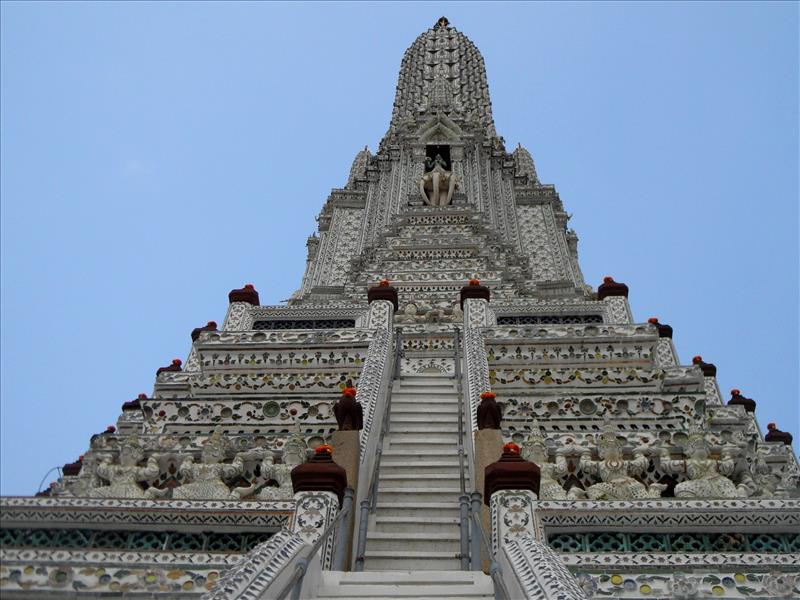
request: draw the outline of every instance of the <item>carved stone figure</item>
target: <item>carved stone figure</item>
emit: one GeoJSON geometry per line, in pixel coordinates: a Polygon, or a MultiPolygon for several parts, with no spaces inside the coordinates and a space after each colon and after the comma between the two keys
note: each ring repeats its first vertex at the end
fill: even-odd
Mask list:
{"type": "Polygon", "coordinates": [[[438,153],[434,159],[426,158],[426,171],[420,181],[420,192],[426,204],[432,206],[448,206],[452,201],[452,197],[456,187],[456,178],[452,171],[446,170],[446,162],[438,153]]]}
{"type": "Polygon", "coordinates": [[[262,476],[266,480],[273,480],[278,483],[277,487],[268,486],[263,488],[258,495],[259,499],[272,500],[291,500],[294,495],[291,478],[291,471],[297,466],[304,463],[306,458],[306,442],[296,433],[288,439],[284,446],[283,460],[282,464],[275,464],[273,456],[266,457],[261,466],[262,476]]]}
{"type": "Polygon", "coordinates": [[[233,478],[243,473],[243,460],[245,453],[237,454],[232,463],[228,464],[220,462],[225,458],[226,444],[219,430],[215,430],[205,443],[202,450],[200,463],[195,463],[193,455],[189,455],[182,461],[179,471],[187,482],[173,490],[173,497],[180,499],[220,499],[239,498],[236,494],[232,493],[225,481],[233,478]]]}
{"type": "Polygon", "coordinates": [[[568,498],[567,493],[556,478],[567,473],[567,463],[563,454],[556,454],[555,464],[548,461],[548,453],[545,438],[540,431],[538,424],[534,421],[533,427],[534,431],[523,443],[521,449],[522,458],[539,466],[541,478],[540,483],[539,500],[564,500],[568,498]]]}
{"type": "MultiPolygon", "coordinates": [[[[275,455],[262,448],[256,448],[247,453],[249,458],[257,457],[263,459],[260,465],[261,477],[264,482],[275,481],[277,486],[268,485],[263,487],[257,497],[262,500],[293,500],[294,494],[291,479],[291,471],[297,466],[306,462],[306,443],[297,431],[284,443],[283,460],[281,464],[275,464],[275,455]]],[[[235,488],[232,493],[234,497],[243,498],[254,493],[260,484],[256,482],[249,486],[235,488]]]]}
{"type": "Polygon", "coordinates": [[[773,474],[772,470],[761,453],[756,453],[753,461],[748,470],[742,473],[740,482],[737,486],[741,496],[769,498],[775,496],[779,478],[773,474]]]}
{"type": "Polygon", "coordinates": [[[89,489],[83,494],[90,497],[113,498],[153,498],[163,495],[162,491],[152,487],[145,490],[139,483],[143,481],[149,482],[158,477],[160,472],[156,456],[152,454],[148,459],[145,467],[139,467],[138,463],[144,458],[144,451],[135,433],[125,439],[120,449],[119,464],[113,464],[110,456],[106,456],[100,463],[95,466],[94,471],[97,476],[110,482],[109,486],[102,486],[89,489]]]}
{"type": "Polygon", "coordinates": [[[623,459],[623,445],[618,439],[610,423],[606,422],[600,435],[597,449],[601,460],[595,461],[590,458],[589,450],[585,449],[579,460],[579,468],[586,473],[598,475],[602,481],[589,487],[586,491],[587,496],[593,500],[620,500],[650,498],[658,498],[667,486],[663,484],[652,484],[647,486],[631,476],[643,473],[647,468],[649,461],[642,448],[636,448],[634,460],[623,459]]]}
{"type": "Polygon", "coordinates": [[[694,431],[689,436],[686,446],[686,460],[671,460],[667,448],[661,448],[661,469],[669,473],[678,473],[685,472],[689,479],[675,485],[675,496],[679,498],[736,498],[746,496],[746,488],[738,489],[732,481],[726,476],[733,472],[735,464],[729,448],[723,449],[723,457],[719,460],[710,458],[708,445],[703,431],[694,431]]]}

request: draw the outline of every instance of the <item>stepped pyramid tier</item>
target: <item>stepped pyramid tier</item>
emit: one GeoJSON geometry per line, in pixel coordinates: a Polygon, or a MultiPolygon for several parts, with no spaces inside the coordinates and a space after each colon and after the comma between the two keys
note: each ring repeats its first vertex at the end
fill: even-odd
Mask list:
{"type": "Polygon", "coordinates": [[[522,145],[510,151],[495,130],[483,59],[474,44],[443,17],[414,41],[402,60],[389,129],[373,154],[367,146],[357,154],[343,188],[333,189],[318,218],[318,231],[307,239],[307,265],[299,288],[285,305],[262,305],[255,284],[231,290],[225,318],[187,332],[188,354],[181,360],[161,356],[152,391],[125,401],[115,425],[90,437],[88,450],[80,458],[68,457],[57,482],[34,497],[2,497],[0,588],[3,598],[205,597],[209,599],[324,598],[772,598],[800,596],[800,471],[789,434],[772,425],[766,438],[760,433],[755,402],[736,390],[725,404],[716,381],[717,367],[699,356],[683,363],[675,353],[672,328],[656,319],[635,320],[627,300],[637,289],[608,276],[595,288],[586,285],[578,265],[577,238],[554,186],[541,184],[532,156],[522,145]]]}

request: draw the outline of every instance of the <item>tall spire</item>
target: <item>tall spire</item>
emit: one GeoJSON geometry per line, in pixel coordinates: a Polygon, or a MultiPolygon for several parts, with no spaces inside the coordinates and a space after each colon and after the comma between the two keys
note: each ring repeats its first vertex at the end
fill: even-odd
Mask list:
{"type": "Polygon", "coordinates": [[[453,119],[467,123],[473,127],[482,130],[485,135],[494,136],[495,132],[483,57],[470,39],[450,25],[447,17],[440,17],[432,28],[421,34],[407,50],[402,60],[389,134],[434,113],[443,112],[453,119]]]}

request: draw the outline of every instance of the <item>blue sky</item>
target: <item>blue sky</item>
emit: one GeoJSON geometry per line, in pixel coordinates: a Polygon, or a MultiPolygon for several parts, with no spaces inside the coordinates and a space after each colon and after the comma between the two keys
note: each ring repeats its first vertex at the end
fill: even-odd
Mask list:
{"type": "Polygon", "coordinates": [[[191,328],[225,317],[228,290],[251,281],[259,289],[262,303],[280,303],[298,287],[305,262],[305,241],[331,188],[344,185],[353,156],[366,144],[374,151],[388,124],[403,50],[442,14],[475,42],[485,57],[496,124],[510,150],[520,141],[533,153],[541,180],[556,185],[580,237],[579,251],[586,280],[596,286],[606,274],[629,284],[634,315],[641,322],[654,315],[675,328],[675,342],[684,364],[696,353],[717,364],[723,393],[735,386],[758,402],[757,417],[763,429],[771,420],[800,439],[798,417],[798,7],[796,3],[295,4],[197,3],[2,3],[1,94],[2,360],[0,494],[33,494],[47,469],[71,461],[87,449],[90,435],[115,422],[123,402],[152,389],[155,369],[187,354],[191,328]]]}

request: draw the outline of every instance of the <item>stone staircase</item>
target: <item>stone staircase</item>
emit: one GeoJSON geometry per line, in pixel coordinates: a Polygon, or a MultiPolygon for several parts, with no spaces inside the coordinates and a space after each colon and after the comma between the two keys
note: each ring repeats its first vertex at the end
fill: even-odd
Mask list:
{"type": "Polygon", "coordinates": [[[457,571],[461,568],[458,556],[460,551],[459,500],[460,492],[458,454],[458,397],[454,380],[446,375],[403,376],[395,380],[391,401],[390,428],[385,437],[379,477],[376,509],[369,522],[365,558],[365,571],[457,571]]]}
{"type": "Polygon", "coordinates": [[[370,516],[365,557],[365,572],[323,571],[317,598],[324,600],[366,598],[377,600],[404,598],[439,600],[489,600],[494,598],[494,587],[490,577],[479,571],[460,571],[460,553],[458,433],[458,399],[455,381],[446,375],[418,375],[395,378],[391,402],[390,428],[384,439],[375,514],[370,516]]]}

